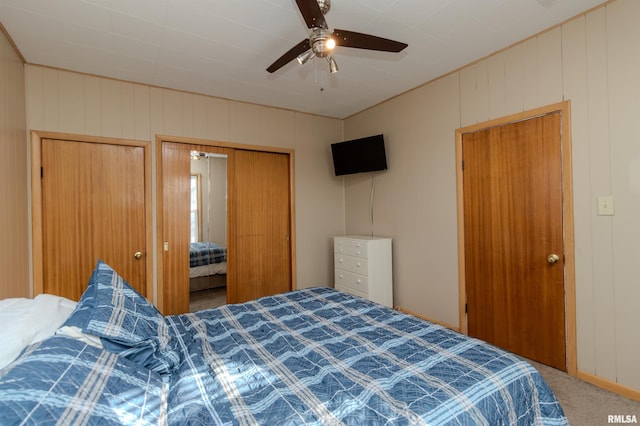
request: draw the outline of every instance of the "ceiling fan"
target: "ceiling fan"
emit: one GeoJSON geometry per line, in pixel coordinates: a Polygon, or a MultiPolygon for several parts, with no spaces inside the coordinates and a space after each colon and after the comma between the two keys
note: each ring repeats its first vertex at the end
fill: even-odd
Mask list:
{"type": "Polygon", "coordinates": [[[344,30],[336,29],[331,33],[323,16],[330,10],[331,0],[295,0],[307,26],[311,29],[309,37],[296,45],[279,58],[267,68],[268,73],[273,73],[294,59],[302,65],[314,57],[326,58],[329,63],[330,72],[334,73],[338,71],[337,63],[330,55],[333,49],[338,46],[380,51],[399,52],[408,46],[407,44],[367,34],[344,30]]]}

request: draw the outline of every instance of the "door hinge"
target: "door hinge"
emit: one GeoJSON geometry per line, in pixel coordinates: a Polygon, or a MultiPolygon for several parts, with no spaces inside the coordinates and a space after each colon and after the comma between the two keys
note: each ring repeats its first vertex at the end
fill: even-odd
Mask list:
{"type": "Polygon", "coordinates": [[[461,169],[464,170],[464,160],[462,160],[461,163],[461,169]]]}
{"type": "Polygon", "coordinates": [[[45,177],[44,176],[44,171],[42,166],[41,168],[41,178],[45,177]]]}
{"type": "Polygon", "coordinates": [[[469,304],[465,303],[465,314],[469,313],[468,312],[468,305],[469,304]]]}

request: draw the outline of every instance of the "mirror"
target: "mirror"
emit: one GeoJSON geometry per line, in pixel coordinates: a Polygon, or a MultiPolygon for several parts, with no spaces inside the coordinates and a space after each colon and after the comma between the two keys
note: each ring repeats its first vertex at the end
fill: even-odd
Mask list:
{"type": "Polygon", "coordinates": [[[191,179],[190,214],[190,312],[219,306],[226,303],[226,273],[227,233],[227,155],[195,151],[191,151],[191,161],[190,165],[191,179]]]}

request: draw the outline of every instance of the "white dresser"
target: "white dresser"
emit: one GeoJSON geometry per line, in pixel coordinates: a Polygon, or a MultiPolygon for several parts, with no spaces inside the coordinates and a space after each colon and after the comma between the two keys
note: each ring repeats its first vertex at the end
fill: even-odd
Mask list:
{"type": "Polygon", "coordinates": [[[334,237],[334,245],[335,289],[363,297],[389,307],[393,307],[392,262],[392,239],[381,237],[355,236],[346,236],[342,237],[334,237]]]}

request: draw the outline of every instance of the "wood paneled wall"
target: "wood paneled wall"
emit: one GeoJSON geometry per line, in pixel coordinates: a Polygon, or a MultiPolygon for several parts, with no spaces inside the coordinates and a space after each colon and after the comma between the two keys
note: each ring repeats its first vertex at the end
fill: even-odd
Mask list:
{"type": "MultiPolygon", "coordinates": [[[[342,120],[327,118],[286,110],[105,78],[27,64],[25,71],[27,122],[28,129],[150,141],[154,147],[153,194],[157,197],[155,161],[156,135],[161,135],[295,150],[296,168],[296,207],[297,251],[297,288],[333,285],[332,236],[343,234],[344,228],[342,179],[334,177],[331,161],[330,143],[342,140],[342,120]]],[[[154,229],[157,229],[157,218],[154,213],[154,229]]],[[[157,274],[153,285],[157,290],[157,274]]],[[[154,265],[158,264],[155,252],[154,265]]]]}
{"type": "Polygon", "coordinates": [[[24,95],[25,85],[23,62],[4,33],[0,30],[0,237],[2,241],[0,248],[0,299],[11,297],[31,297],[31,289],[29,278],[28,200],[29,196],[27,182],[27,139],[25,101],[24,95]]]}
{"type": "MultiPolygon", "coordinates": [[[[454,134],[456,129],[567,100],[571,101],[574,222],[575,238],[578,371],[597,379],[636,390],[635,397],[640,397],[640,371],[636,357],[640,350],[640,311],[637,307],[640,296],[640,225],[640,144],[637,134],[637,125],[640,114],[640,25],[640,3],[636,0],[615,0],[401,96],[345,120],[345,139],[384,132],[390,169],[376,179],[376,233],[394,237],[394,273],[395,299],[402,308],[457,326],[457,265],[454,134]],[[615,216],[598,216],[596,209],[597,196],[614,195],[615,216]]],[[[368,212],[370,180],[362,177],[346,178],[346,227],[348,233],[367,233],[369,229],[368,212]]]]}

